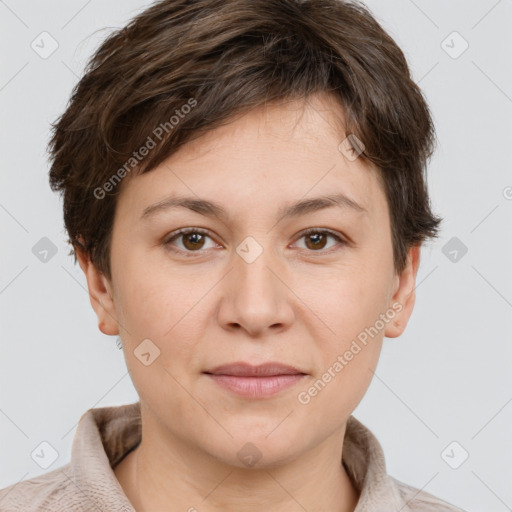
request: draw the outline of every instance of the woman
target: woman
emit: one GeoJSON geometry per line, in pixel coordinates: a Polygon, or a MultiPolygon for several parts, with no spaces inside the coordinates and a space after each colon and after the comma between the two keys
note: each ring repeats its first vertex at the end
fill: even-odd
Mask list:
{"type": "Polygon", "coordinates": [[[411,78],[403,53],[363,5],[333,0],[163,0],[151,6],[101,44],[75,90],[66,111],[55,124],[51,144],[50,186],[64,195],[64,219],[74,253],[86,277],[92,304],[102,333],[121,337],[126,362],[140,401],[125,406],[90,409],[80,418],[69,465],[0,491],[1,510],[238,511],[455,511],[461,509],[388,476],[379,441],[351,414],[369,387],[384,338],[401,336],[413,309],[421,243],[436,234],[441,220],[431,212],[423,170],[433,150],[434,128],[425,100],[411,78]]]}

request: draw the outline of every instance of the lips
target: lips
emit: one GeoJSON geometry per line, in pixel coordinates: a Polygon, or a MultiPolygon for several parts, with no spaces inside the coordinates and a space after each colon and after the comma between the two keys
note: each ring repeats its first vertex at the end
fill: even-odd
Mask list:
{"type": "Polygon", "coordinates": [[[205,374],[234,376],[241,377],[264,377],[284,375],[305,375],[305,373],[298,369],[292,366],[283,364],[276,362],[271,362],[255,366],[244,362],[236,362],[219,366],[204,372],[205,374]]]}
{"type": "Polygon", "coordinates": [[[203,373],[217,385],[233,394],[245,399],[266,399],[285,391],[286,389],[290,390],[301,381],[306,378],[307,374],[292,366],[283,364],[276,362],[271,362],[255,366],[245,362],[237,362],[216,367],[203,373]]]}

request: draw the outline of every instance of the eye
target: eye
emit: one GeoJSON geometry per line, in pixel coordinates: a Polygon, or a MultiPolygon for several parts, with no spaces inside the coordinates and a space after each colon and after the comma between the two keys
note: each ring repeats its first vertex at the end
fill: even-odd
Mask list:
{"type": "Polygon", "coordinates": [[[348,243],[338,235],[333,232],[329,230],[311,228],[302,233],[300,239],[305,238],[306,242],[305,244],[307,249],[313,252],[330,252],[322,250],[325,249],[327,238],[334,239],[338,244],[345,245],[348,243]]]}
{"type": "MultiPolygon", "coordinates": [[[[207,231],[200,228],[184,228],[174,233],[164,243],[165,246],[176,252],[201,252],[200,249],[206,249],[209,247],[205,247],[205,241],[207,238],[213,241],[209,235],[207,235],[207,231]],[[181,238],[183,239],[182,246],[177,249],[172,245],[174,241],[181,238]]],[[[213,248],[217,245],[214,241],[213,248]]],[[[185,255],[189,257],[189,254],[185,255]]]]}
{"type": "MultiPolygon", "coordinates": [[[[199,228],[183,228],[172,234],[164,241],[164,245],[173,251],[183,253],[187,256],[196,256],[191,253],[199,253],[206,249],[218,246],[208,234],[206,230],[199,228]],[[176,247],[174,242],[182,238],[182,243],[181,247],[176,247]],[[210,239],[213,244],[209,247],[205,247],[206,243],[206,239],[210,239]]],[[[347,245],[346,241],[338,235],[330,230],[310,228],[302,233],[298,240],[303,238],[306,240],[305,249],[311,252],[331,252],[328,250],[324,250],[326,246],[326,242],[329,237],[334,240],[340,245],[347,245]]]]}

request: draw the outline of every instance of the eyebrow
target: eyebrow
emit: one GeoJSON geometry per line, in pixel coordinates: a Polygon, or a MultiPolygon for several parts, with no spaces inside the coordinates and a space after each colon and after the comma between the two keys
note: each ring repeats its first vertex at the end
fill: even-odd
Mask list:
{"type": "MultiPolygon", "coordinates": [[[[279,219],[295,217],[323,209],[334,207],[347,208],[356,212],[364,212],[368,213],[367,209],[343,193],[341,193],[302,200],[284,207],[280,209],[277,216],[279,219]]],[[[149,206],[144,209],[140,219],[147,219],[159,213],[169,209],[182,207],[198,213],[202,215],[216,217],[223,220],[229,219],[228,212],[220,205],[214,202],[190,196],[183,196],[179,197],[170,197],[149,206]]]]}

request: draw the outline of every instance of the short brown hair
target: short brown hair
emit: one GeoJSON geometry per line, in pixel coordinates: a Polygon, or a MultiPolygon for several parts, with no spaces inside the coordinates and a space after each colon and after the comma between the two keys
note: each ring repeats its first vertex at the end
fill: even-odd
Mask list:
{"type": "Polygon", "coordinates": [[[254,108],[281,99],[304,99],[313,93],[326,92],[335,96],[344,108],[346,135],[353,133],[366,147],[360,157],[378,167],[389,205],[395,270],[400,273],[405,267],[408,248],[436,235],[441,219],[431,213],[425,175],[426,165],[434,150],[435,131],[428,107],[420,89],[412,80],[404,54],[361,2],[330,0],[163,0],[153,4],[106,38],[87,65],[84,76],[74,88],[67,109],[52,126],[52,136],[48,146],[51,160],[50,183],[52,190],[64,192],[64,222],[73,248],[85,251],[97,268],[111,279],[110,242],[116,203],[121,187],[116,187],[113,178],[122,179],[133,168],[138,173],[150,171],[184,144],[254,108]],[[139,161],[133,153],[151,143],[151,150],[139,161]]]}

